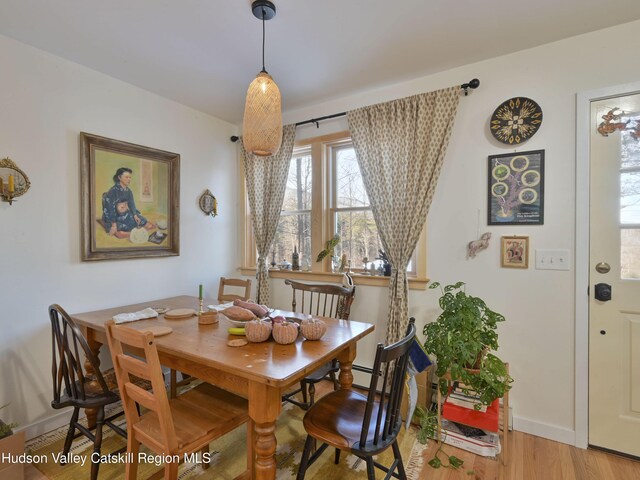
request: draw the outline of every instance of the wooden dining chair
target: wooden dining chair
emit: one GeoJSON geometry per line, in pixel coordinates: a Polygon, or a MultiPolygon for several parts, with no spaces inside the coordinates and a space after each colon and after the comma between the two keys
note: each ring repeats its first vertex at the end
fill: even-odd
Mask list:
{"type": "MultiPolygon", "coordinates": [[[[355,286],[347,287],[331,284],[309,284],[286,279],[285,284],[291,286],[293,294],[292,305],[292,311],[333,318],[348,320],[355,293],[355,286]]],[[[339,370],[338,361],[334,360],[325,364],[300,381],[300,388],[283,396],[283,400],[290,402],[306,410],[315,402],[315,384],[327,378],[332,381],[336,390],[339,386],[337,381],[336,374],[339,370]],[[292,397],[302,392],[302,403],[292,397]]]]}
{"type": "MultiPolygon", "coordinates": [[[[219,303],[229,302],[237,299],[246,301],[250,298],[251,292],[251,279],[244,280],[240,279],[228,279],[222,276],[219,283],[218,298],[219,303]],[[244,288],[244,295],[229,293],[225,293],[225,287],[233,287],[244,288]]],[[[193,379],[189,376],[183,373],[181,374],[182,378],[179,382],[177,379],[177,371],[174,369],[170,369],[170,391],[172,399],[176,396],[178,387],[189,384],[193,379]]]]}
{"type": "MultiPolygon", "coordinates": [[[[105,419],[105,406],[118,402],[120,398],[107,384],[99,368],[99,362],[90,348],[82,332],[63,308],[56,304],[48,306],[52,335],[52,367],[53,393],[52,408],[58,409],[74,407],[63,448],[63,458],[68,454],[74,439],[83,434],[93,442],[93,451],[100,455],[103,433],[103,425],[107,425],[118,434],[126,438],[128,434],[111,421],[122,414],[121,411],[105,419]],[[78,420],[81,409],[97,409],[95,433],[82,424],[78,420]],[[93,374],[87,375],[82,367],[88,363],[92,368],[93,374]],[[79,432],[76,436],[76,428],[79,432]]],[[[91,480],[97,479],[100,463],[91,461],[91,480]]]]}
{"type": "Polygon", "coordinates": [[[232,301],[237,299],[247,301],[251,295],[251,286],[252,282],[251,279],[244,280],[240,279],[232,279],[221,277],[219,282],[218,301],[221,303],[232,301]],[[225,293],[225,287],[233,287],[244,288],[244,295],[231,293],[225,293]]]}
{"type": "MultiPolygon", "coordinates": [[[[136,479],[140,444],[168,459],[172,456],[178,456],[179,462],[166,462],[164,468],[164,479],[176,479],[179,464],[186,453],[207,452],[210,442],[246,423],[251,427],[246,400],[209,384],[201,384],[176,398],[168,399],[153,333],[116,325],[112,319],[106,323],[107,337],[129,429],[127,451],[133,461],[127,463],[125,474],[127,480],[136,479]],[[132,375],[149,380],[153,389],[149,392],[132,383],[132,375]],[[141,357],[135,357],[124,353],[123,345],[128,351],[132,349],[141,357]],[[136,409],[137,404],[149,410],[141,416],[136,409]]],[[[253,467],[253,447],[248,443],[248,471],[253,467]]],[[[251,438],[249,430],[246,438],[251,438]]],[[[204,468],[209,467],[205,460],[204,468]]]]}
{"type": "Polygon", "coordinates": [[[336,448],[335,463],[339,463],[340,453],[343,449],[365,460],[367,467],[367,479],[375,480],[375,467],[385,471],[387,479],[392,477],[407,480],[397,439],[402,423],[400,408],[403,394],[410,347],[415,337],[415,319],[411,317],[405,338],[385,348],[381,343],[377,346],[370,385],[367,396],[350,389],[343,389],[331,392],[317,401],[306,413],[303,420],[304,427],[308,434],[296,480],[303,480],[308,467],[315,462],[328,446],[336,448]],[[385,451],[389,446],[393,449],[394,461],[388,468],[373,460],[373,456],[385,451]],[[311,456],[316,441],[323,443],[311,456]]]}

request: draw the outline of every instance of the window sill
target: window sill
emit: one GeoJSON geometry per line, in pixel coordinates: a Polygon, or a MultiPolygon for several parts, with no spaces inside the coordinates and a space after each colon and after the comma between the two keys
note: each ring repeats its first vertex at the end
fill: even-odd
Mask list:
{"type": "MultiPolygon", "coordinates": [[[[343,275],[342,273],[312,272],[281,270],[274,269],[269,271],[269,278],[289,278],[306,281],[316,281],[334,283],[341,283],[343,275]]],[[[351,274],[356,285],[388,287],[389,283],[389,277],[379,276],[370,276],[355,274],[351,274]]],[[[425,290],[430,279],[422,278],[409,277],[408,281],[410,290],[425,290]]],[[[239,269],[244,276],[254,276],[256,272],[256,267],[244,267],[239,269]]]]}

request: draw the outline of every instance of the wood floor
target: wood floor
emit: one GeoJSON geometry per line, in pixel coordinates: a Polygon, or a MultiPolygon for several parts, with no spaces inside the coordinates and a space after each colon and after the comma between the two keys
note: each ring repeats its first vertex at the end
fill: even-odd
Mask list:
{"type": "MultiPolygon", "coordinates": [[[[446,468],[434,469],[427,464],[439,446],[432,440],[424,455],[424,466],[420,476],[408,480],[456,480],[460,479],[475,480],[627,480],[640,479],[640,462],[591,449],[585,450],[513,430],[510,434],[509,465],[503,465],[501,459],[496,460],[478,456],[447,445],[442,446],[445,452],[464,460],[463,466],[456,470],[446,468]]],[[[32,465],[26,468],[26,479],[31,480],[45,479],[32,465]]],[[[319,385],[317,391],[318,397],[331,390],[331,386],[327,381],[327,385],[319,385]]],[[[377,472],[377,478],[383,478],[381,472],[377,472]]],[[[363,473],[362,480],[367,477],[363,473]]],[[[335,480],[327,476],[327,480],[335,480]]]]}
{"type": "Polygon", "coordinates": [[[436,442],[430,442],[429,447],[425,454],[425,466],[419,479],[440,480],[458,479],[503,480],[623,480],[640,479],[640,462],[591,449],[585,450],[520,432],[514,431],[509,434],[510,440],[509,463],[503,466],[501,459],[495,460],[478,456],[447,445],[442,446],[445,452],[464,460],[464,464],[457,471],[445,468],[433,469],[426,463],[432,458],[437,448],[436,442]]]}

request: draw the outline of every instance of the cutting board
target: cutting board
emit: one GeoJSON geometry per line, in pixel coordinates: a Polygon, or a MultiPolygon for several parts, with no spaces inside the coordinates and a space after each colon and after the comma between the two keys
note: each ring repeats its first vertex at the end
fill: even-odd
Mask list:
{"type": "Polygon", "coordinates": [[[194,309],[186,308],[180,308],[176,309],[170,310],[164,314],[165,319],[170,319],[168,320],[177,319],[182,319],[189,318],[195,315],[196,313],[194,309]]]}

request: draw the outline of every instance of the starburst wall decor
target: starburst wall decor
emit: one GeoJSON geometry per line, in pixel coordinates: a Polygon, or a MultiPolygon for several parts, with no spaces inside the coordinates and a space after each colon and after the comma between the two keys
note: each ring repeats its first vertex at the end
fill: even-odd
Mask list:
{"type": "Polygon", "coordinates": [[[504,102],[498,106],[492,115],[490,125],[490,129],[493,136],[499,141],[506,144],[520,144],[532,137],[538,130],[542,122],[543,114],[539,105],[534,101],[525,97],[514,97],[504,102]]]}

